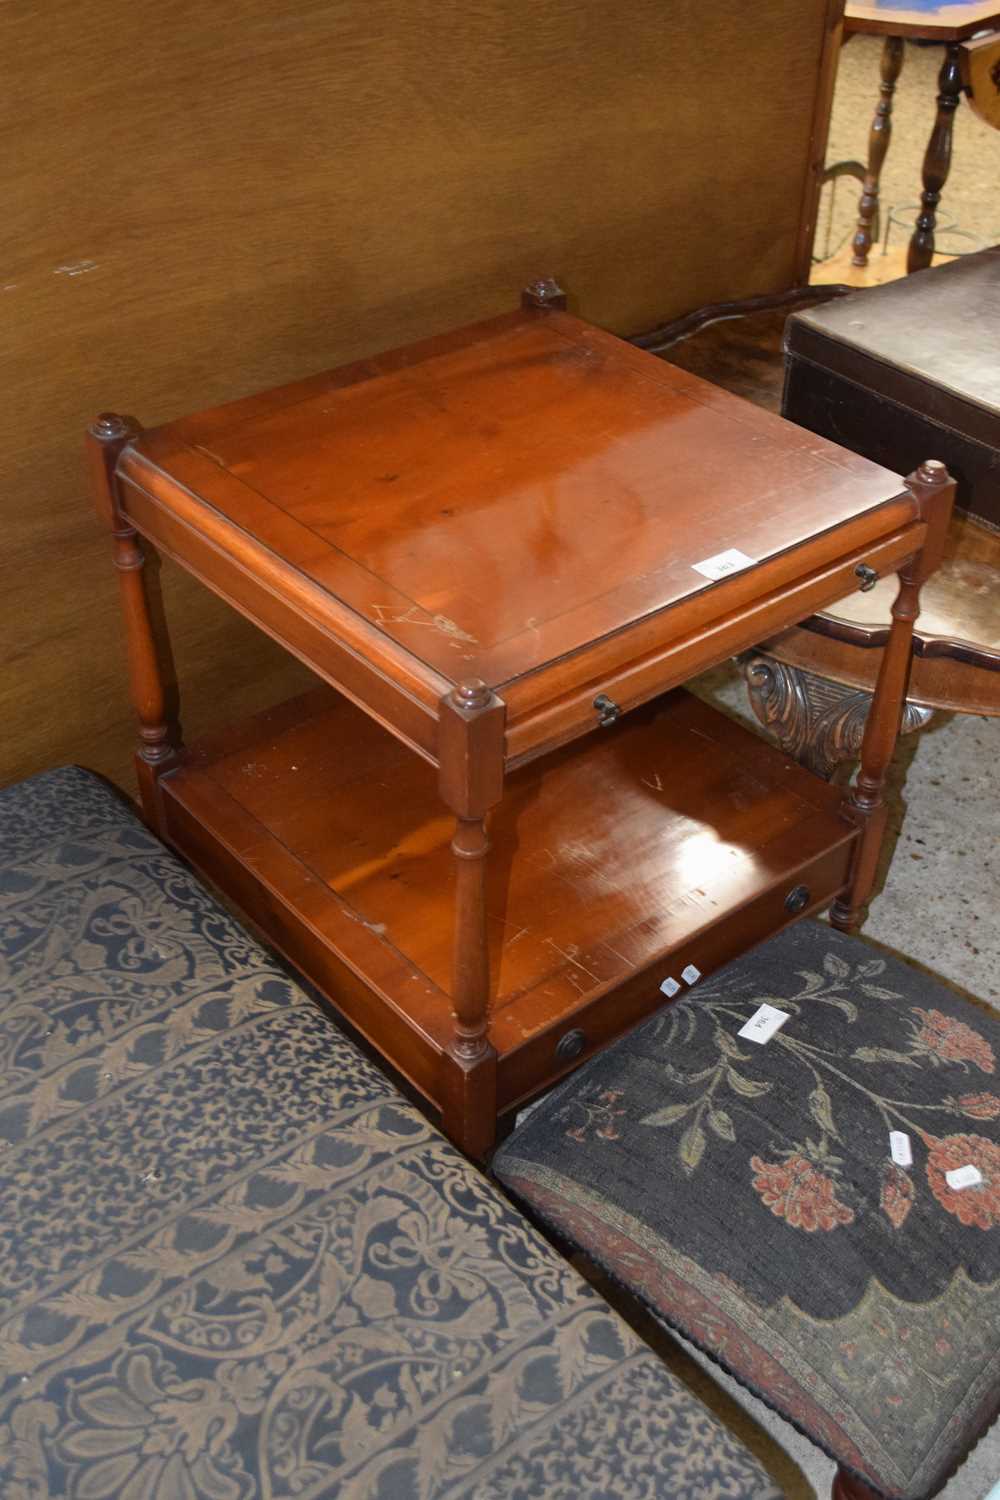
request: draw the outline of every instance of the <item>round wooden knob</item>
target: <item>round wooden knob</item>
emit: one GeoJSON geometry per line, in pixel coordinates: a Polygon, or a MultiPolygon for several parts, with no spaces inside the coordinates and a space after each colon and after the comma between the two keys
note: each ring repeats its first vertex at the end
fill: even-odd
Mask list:
{"type": "Polygon", "coordinates": [[[804,885],[800,885],[793,888],[787,895],[785,899],[785,907],[788,912],[794,915],[805,909],[811,901],[811,893],[809,888],[804,885]]]}
{"type": "Polygon", "coordinates": [[[458,706],[467,709],[478,709],[486,707],[490,703],[491,691],[485,682],[480,679],[470,679],[462,683],[456,688],[453,696],[458,706]]]}
{"type": "Polygon", "coordinates": [[[573,1029],[562,1036],[557,1044],[555,1051],[557,1058],[564,1061],[573,1059],[580,1055],[584,1048],[586,1043],[585,1033],[579,1029],[573,1029]]]}

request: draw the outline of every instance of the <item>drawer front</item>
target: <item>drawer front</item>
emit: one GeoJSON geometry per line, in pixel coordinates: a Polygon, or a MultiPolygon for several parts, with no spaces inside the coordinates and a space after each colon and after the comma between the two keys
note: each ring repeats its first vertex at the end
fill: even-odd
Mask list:
{"type": "Polygon", "coordinates": [[[681,975],[688,968],[696,969],[703,979],[799,917],[825,910],[846,884],[858,833],[845,827],[844,840],[791,873],[750,903],[700,930],[689,942],[616,987],[561,1018],[553,1026],[498,1059],[498,1114],[524,1101],[561,1078],[667,1002],[660,985],[672,978],[684,994],[689,987],[681,975]]]}
{"type": "MultiPolygon", "coordinates": [[[[559,664],[560,690],[556,694],[550,669],[501,690],[507,706],[506,754],[508,770],[600,726],[742,650],[825,609],[859,588],[858,567],[871,568],[881,576],[891,573],[922,547],[928,530],[923,523],[913,523],[840,557],[817,570],[760,596],[755,595],[737,607],[664,642],[661,638],[671,611],[651,617],[631,631],[599,643],[570,662],[559,664]],[[542,700],[532,707],[531,698],[542,700]]],[[[714,608],[709,594],[696,596],[675,618],[696,621],[697,612],[714,608]]]]}

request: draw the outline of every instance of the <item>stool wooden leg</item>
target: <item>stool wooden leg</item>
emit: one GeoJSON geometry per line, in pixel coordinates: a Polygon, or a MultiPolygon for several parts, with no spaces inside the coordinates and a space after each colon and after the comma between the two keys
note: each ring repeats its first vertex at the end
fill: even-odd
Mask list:
{"type": "Polygon", "coordinates": [[[878,1500],[877,1492],[858,1478],[839,1466],[833,1482],[831,1493],[831,1500],[878,1500]]]}
{"type": "Polygon", "coordinates": [[[125,629],[131,699],[139,722],[139,746],[135,757],[139,787],[147,820],[156,828],[160,823],[156,790],[157,778],[175,761],[179,740],[179,726],[169,712],[163,668],[151,618],[144,574],[145,558],[143,544],[120,506],[114,472],[121,449],[141,431],[135,420],[105,413],[88,429],[87,444],[96,507],[112,532],[125,629]]]}
{"type": "Polygon", "coordinates": [[[442,797],[458,818],[451,846],[456,865],[452,976],[453,1036],[444,1065],[442,1084],[442,1124],[447,1134],[470,1156],[483,1156],[494,1143],[496,1132],[496,1053],[488,1039],[489,963],[486,897],[487,858],[490,848],[485,816],[503,793],[504,706],[483,682],[464,683],[440,703],[440,780],[442,797]]]}
{"type": "Polygon", "coordinates": [[[830,916],[833,925],[848,932],[859,924],[873,887],[887,815],[883,792],[885,777],[896,746],[907,693],[912,657],[912,641],[922,583],[939,564],[954,498],[954,485],[942,463],[930,460],[905,482],[918,502],[921,517],[929,527],[923,550],[899,570],[899,590],[893,606],[889,639],[883,651],[872,706],[865,725],[861,751],[861,766],[853,792],[844,809],[847,816],[860,825],[862,830],[849,887],[833,905],[830,916]]]}
{"type": "Polygon", "coordinates": [[[907,272],[911,273],[930,266],[935,248],[936,211],[950,170],[954,116],[961,97],[960,47],[958,43],[949,43],[939,76],[936,117],[924,158],[922,205],[909,246],[907,272]]]}
{"type": "Polygon", "coordinates": [[[873,238],[877,231],[875,227],[879,206],[879,187],[881,171],[888,149],[891,137],[892,100],[904,60],[904,43],[901,37],[886,36],[882,50],[880,94],[870,131],[867,169],[859,202],[859,219],[853,242],[852,265],[866,267],[873,238]]]}

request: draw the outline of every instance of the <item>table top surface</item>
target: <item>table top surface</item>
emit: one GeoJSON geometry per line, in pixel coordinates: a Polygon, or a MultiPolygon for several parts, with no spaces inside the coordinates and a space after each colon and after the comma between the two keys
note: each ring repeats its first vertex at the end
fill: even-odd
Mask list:
{"type": "Polygon", "coordinates": [[[919,37],[945,41],[962,39],[981,29],[1000,24],[1000,8],[995,0],[848,0],[845,11],[846,30],[919,37]]]}
{"type": "Polygon", "coordinates": [[[168,509],[177,497],[213,516],[216,546],[265,548],[292,579],[298,577],[452,683],[479,676],[495,688],[709,590],[730,591],[697,566],[735,548],[741,574],[879,508],[903,492],[899,477],[562,312],[523,311],[154,429],[124,450],[118,471],[168,509]]]}

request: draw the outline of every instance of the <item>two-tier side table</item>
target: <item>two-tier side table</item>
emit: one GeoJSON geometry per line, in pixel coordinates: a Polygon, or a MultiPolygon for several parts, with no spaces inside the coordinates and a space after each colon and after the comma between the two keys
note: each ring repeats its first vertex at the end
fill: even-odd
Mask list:
{"type": "Polygon", "coordinates": [[[451,1136],[473,1155],[490,1149],[498,1119],[700,978],[800,915],[831,905],[838,925],[854,924],[870,890],[885,815],[880,793],[904,700],[919,587],[940,555],[954,487],[933,462],[905,481],[568,315],[553,284],[540,282],[513,314],[142,433],[122,417],[100,417],[89,434],[99,504],[114,534],[141,742],[137,760],[146,814],[162,835],[229,894],[436,1108],[451,1136]],[[902,580],[855,791],[833,788],[677,685],[890,571],[902,580]],[[311,667],[317,688],[205,743],[182,748],[169,718],[141,571],[145,541],[163,550],[311,667]]]}

